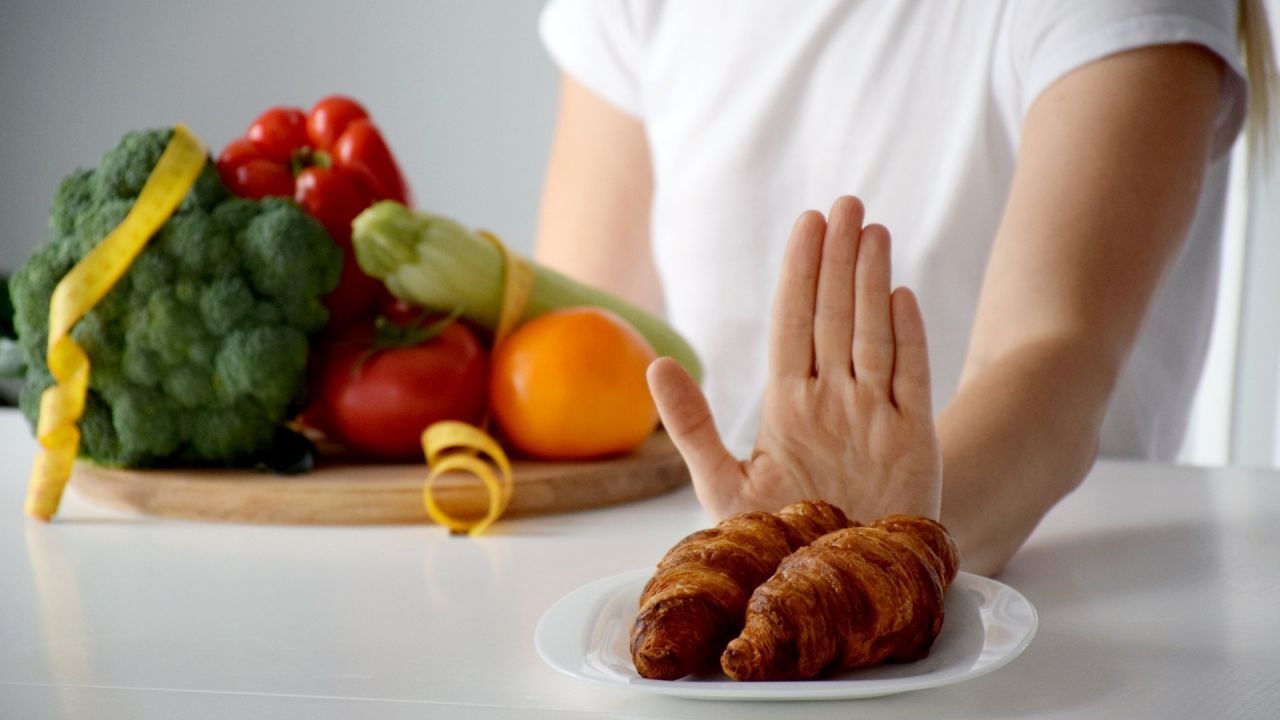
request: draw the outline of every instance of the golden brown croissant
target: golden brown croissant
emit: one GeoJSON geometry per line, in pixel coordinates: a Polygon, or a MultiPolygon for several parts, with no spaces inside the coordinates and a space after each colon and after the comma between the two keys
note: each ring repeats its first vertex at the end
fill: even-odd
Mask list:
{"type": "Polygon", "coordinates": [[[631,630],[631,653],[638,673],[645,678],[672,679],[713,667],[726,642],[741,630],[747,603],[756,587],[767,579],[786,555],[826,534],[853,524],[840,509],[822,501],[807,501],[788,506],[778,513],[752,512],[729,517],[713,528],[696,532],[680,541],[664,556],[640,597],[640,611],[631,630]]]}
{"type": "Polygon", "coordinates": [[[925,657],[942,626],[944,593],[957,572],[958,550],[944,527],[924,517],[891,516],[866,527],[844,529],[825,536],[784,559],[773,576],[755,590],[749,602],[743,631],[729,643],[720,660],[725,673],[735,680],[778,680],[801,679],[873,665],[886,661],[909,662],[925,657]]]}

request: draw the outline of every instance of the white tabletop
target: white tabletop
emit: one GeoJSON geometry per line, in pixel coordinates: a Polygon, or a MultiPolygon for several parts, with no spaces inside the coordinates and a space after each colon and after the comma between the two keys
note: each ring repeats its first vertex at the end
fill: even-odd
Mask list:
{"type": "Polygon", "coordinates": [[[1024,655],[988,676],[952,686],[878,699],[839,702],[732,704],[674,699],[582,683],[544,666],[534,650],[533,629],[544,611],[567,592],[598,578],[653,564],[675,540],[707,523],[689,490],[605,510],[504,522],[481,539],[449,538],[438,527],[277,527],[169,521],[96,509],[70,495],[52,525],[27,520],[20,511],[34,444],[16,412],[0,412],[0,718],[532,718],[666,718],[1091,717],[1276,718],[1280,711],[1280,477],[1272,472],[1105,462],[1050,515],[999,579],[1023,592],[1039,610],[1040,631],[1024,655]]]}

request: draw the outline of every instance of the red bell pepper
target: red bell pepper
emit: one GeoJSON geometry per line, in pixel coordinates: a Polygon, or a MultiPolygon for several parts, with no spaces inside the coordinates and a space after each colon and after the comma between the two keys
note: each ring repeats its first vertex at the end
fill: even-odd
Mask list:
{"type": "Polygon", "coordinates": [[[363,107],[348,97],[332,96],[321,100],[306,114],[300,108],[277,107],[267,110],[252,123],[244,136],[229,143],[218,158],[218,170],[225,184],[235,193],[245,197],[292,196],[309,214],[320,221],[344,252],[343,276],[337,289],[325,299],[331,316],[328,331],[336,332],[373,315],[387,294],[381,282],[363,273],[356,262],[351,239],[351,221],[374,201],[389,199],[409,205],[409,189],[386,143],[363,107]]]}

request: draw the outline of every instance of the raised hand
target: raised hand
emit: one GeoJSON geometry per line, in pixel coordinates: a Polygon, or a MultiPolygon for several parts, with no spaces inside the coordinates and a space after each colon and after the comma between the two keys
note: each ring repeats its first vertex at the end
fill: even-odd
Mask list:
{"type": "Polygon", "coordinates": [[[839,197],[826,220],[814,210],[802,214],[795,224],[784,259],[771,320],[768,379],[754,452],[749,460],[739,460],[726,451],[700,388],[676,362],[664,357],[651,364],[647,376],[664,425],[688,465],[700,503],[717,520],[748,509],[773,511],[798,500],[822,499],[842,507],[851,517],[868,521],[894,512],[938,518],[941,494],[941,458],[932,416],[927,348],[923,322],[917,301],[910,289],[890,287],[890,237],[883,225],[862,226],[865,211],[857,198],[839,197]]]}

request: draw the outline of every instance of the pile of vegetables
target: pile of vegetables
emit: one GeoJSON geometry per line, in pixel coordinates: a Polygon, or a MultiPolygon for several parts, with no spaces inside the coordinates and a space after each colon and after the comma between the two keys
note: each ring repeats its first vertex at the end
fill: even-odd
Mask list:
{"type": "MultiPolygon", "coordinates": [[[[702,373],[696,355],[684,339],[659,318],[612,295],[584,285],[542,266],[530,264],[529,298],[518,311],[516,331],[493,350],[497,359],[489,383],[493,414],[508,444],[529,455],[551,459],[586,459],[631,450],[652,433],[658,418],[644,381],[645,366],[658,355],[672,356],[696,378],[702,373]],[[578,308],[594,308],[587,319],[564,311],[578,308]]],[[[507,263],[524,261],[504,257],[500,245],[446,217],[412,210],[398,203],[384,200],[360,214],[353,223],[353,242],[362,270],[383,281],[392,294],[424,310],[456,313],[473,326],[492,335],[502,320],[507,263]]]]}
{"type": "Polygon", "coordinates": [[[409,188],[384,139],[364,108],[349,97],[331,96],[319,101],[307,112],[295,107],[272,107],[253,121],[243,137],[230,142],[220,155],[216,167],[225,184],[237,195],[250,198],[277,196],[291,198],[322,223],[343,254],[343,270],[338,288],[326,298],[330,330],[341,330],[372,316],[386,295],[381,283],[361,272],[355,261],[351,243],[351,222],[361,211],[377,200],[409,201],[409,188]]]}
{"type": "MultiPolygon", "coordinates": [[[[414,211],[396,202],[379,202],[360,214],[353,223],[353,240],[358,261],[365,273],[382,280],[393,295],[425,308],[443,311],[459,307],[462,317],[492,331],[499,321],[505,264],[497,245],[445,216],[414,211]]],[[[555,309],[579,306],[601,307],[611,310],[645,336],[659,354],[673,357],[700,380],[701,370],[696,354],[683,338],[659,318],[604,291],[581,284],[549,268],[531,264],[532,288],[521,318],[522,322],[555,309]]]]}
{"type": "MultiPolygon", "coordinates": [[[[422,429],[441,419],[481,424],[492,417],[514,448],[538,457],[589,457],[628,450],[651,433],[657,420],[643,385],[643,366],[656,355],[671,355],[698,377],[698,362],[688,344],[661,320],[612,296],[510,255],[500,244],[447,218],[411,209],[409,189],[386,143],[362,106],[335,95],[309,109],[272,107],[206,166],[183,200],[108,294],[75,326],[72,335],[92,361],[81,431],[80,457],[108,466],[209,465],[305,469],[307,444],[291,427],[378,459],[422,459],[422,429]],[[528,273],[527,298],[517,303],[508,293],[516,271],[528,273]],[[589,432],[611,424],[627,428],[623,435],[589,432]],[[496,337],[502,321],[519,328],[507,339],[496,337]]],[[[46,364],[50,298],[60,280],[126,217],[172,133],[164,129],[130,133],[92,169],[75,172],[58,188],[50,218],[50,236],[8,283],[27,376],[19,404],[35,426],[42,392],[55,383],[46,364]]]]}

